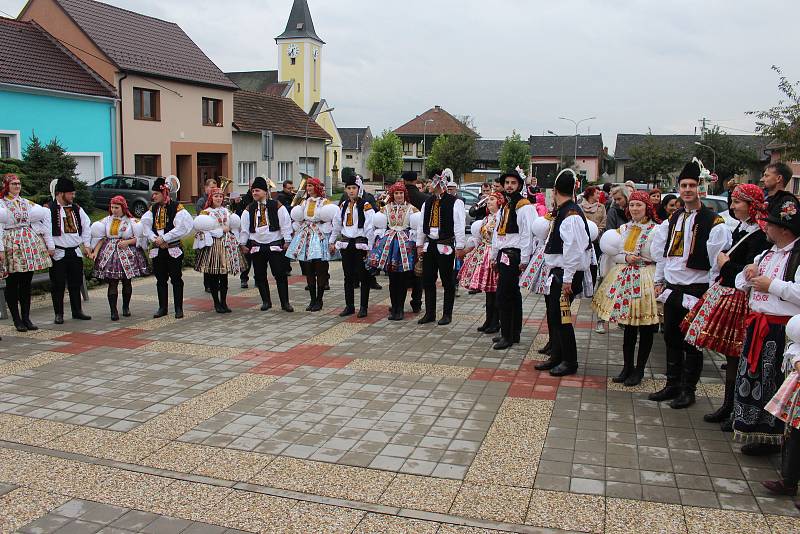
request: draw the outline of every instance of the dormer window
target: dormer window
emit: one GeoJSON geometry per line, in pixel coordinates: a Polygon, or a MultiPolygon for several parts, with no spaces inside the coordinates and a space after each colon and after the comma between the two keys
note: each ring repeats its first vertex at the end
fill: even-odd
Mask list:
{"type": "Polygon", "coordinates": [[[298,22],[296,26],[296,29],[299,30],[303,30],[304,26],[304,23],[302,22],[298,22]]]}

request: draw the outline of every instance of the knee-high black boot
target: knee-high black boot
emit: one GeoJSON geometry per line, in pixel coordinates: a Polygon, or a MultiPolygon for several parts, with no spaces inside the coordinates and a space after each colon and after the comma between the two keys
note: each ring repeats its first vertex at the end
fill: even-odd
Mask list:
{"type": "Polygon", "coordinates": [[[8,276],[5,292],[7,305],[15,327],[17,331],[22,332],[28,331],[28,329],[21,319],[20,311],[22,299],[20,293],[22,283],[20,274],[13,273],[8,276]]]}
{"type": "Polygon", "coordinates": [[[130,304],[132,296],[132,284],[131,280],[127,280],[123,279],[122,282],[122,315],[125,317],[131,317],[130,304]]]}
{"type": "Polygon", "coordinates": [[[219,275],[218,285],[219,297],[221,307],[225,313],[230,313],[233,311],[227,306],[228,283],[228,275],[219,275]]]}
{"type": "Polygon", "coordinates": [[[640,384],[644,376],[645,369],[652,349],[654,335],[659,325],[647,325],[638,327],[639,333],[639,346],[636,364],[635,368],[624,382],[625,386],[631,387],[640,384]]]}
{"type": "Polygon", "coordinates": [[[109,280],[108,283],[107,298],[109,303],[110,311],[110,317],[111,321],[119,321],[119,315],[117,307],[118,295],[118,280],[109,280]]]}
{"type": "Polygon", "coordinates": [[[705,422],[721,422],[727,419],[730,415],[733,409],[733,403],[734,399],[736,375],[739,361],[739,358],[733,357],[726,357],[727,369],[726,367],[725,387],[723,403],[718,410],[712,413],[704,415],[705,422]]]}
{"type": "Polygon", "coordinates": [[[220,302],[219,285],[219,275],[210,275],[207,281],[207,288],[211,294],[213,302],[215,313],[225,313],[224,307],[223,309],[220,302]]]}
{"type": "Polygon", "coordinates": [[[638,330],[637,326],[625,325],[624,329],[623,350],[623,357],[624,361],[622,371],[615,377],[611,379],[615,383],[624,383],[633,371],[634,361],[634,354],[638,330]]]}
{"type": "Polygon", "coordinates": [[[484,332],[492,324],[495,313],[495,293],[485,292],[485,320],[483,324],[479,327],[477,329],[478,332],[484,332]]]}

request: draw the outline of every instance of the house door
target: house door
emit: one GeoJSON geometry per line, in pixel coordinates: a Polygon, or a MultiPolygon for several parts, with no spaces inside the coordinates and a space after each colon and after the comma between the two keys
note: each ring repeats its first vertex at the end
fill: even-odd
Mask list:
{"type": "Polygon", "coordinates": [[[197,157],[198,167],[197,165],[198,186],[197,190],[200,195],[204,190],[204,185],[206,180],[212,178],[219,182],[222,175],[222,154],[204,153],[198,153],[197,157]]]}

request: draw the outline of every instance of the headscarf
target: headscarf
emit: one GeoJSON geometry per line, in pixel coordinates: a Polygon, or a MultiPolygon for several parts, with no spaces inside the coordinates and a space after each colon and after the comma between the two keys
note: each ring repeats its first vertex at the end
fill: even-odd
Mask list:
{"type": "Polygon", "coordinates": [[[507,203],[507,198],[505,194],[501,192],[493,192],[488,195],[489,197],[493,197],[498,202],[498,206],[501,207],[505,206],[507,203]]]}
{"type": "Polygon", "coordinates": [[[312,177],[307,179],[306,186],[311,185],[314,187],[314,196],[320,198],[325,198],[325,188],[323,183],[317,178],[312,177]]]}
{"type": "Polygon", "coordinates": [[[118,195],[111,198],[109,205],[109,214],[111,214],[111,205],[115,204],[121,206],[124,215],[131,219],[135,218],[130,211],[126,200],[123,195],[118,195]]]}
{"type": "Polygon", "coordinates": [[[395,203],[394,194],[397,192],[402,192],[404,196],[404,201],[408,201],[407,195],[407,191],[404,181],[398,181],[389,188],[388,193],[389,197],[387,202],[395,203]]]}
{"type": "Polygon", "coordinates": [[[749,208],[748,219],[751,223],[757,223],[763,230],[767,222],[762,219],[766,214],[766,207],[764,201],[764,193],[761,188],[754,184],[738,184],[731,195],[732,199],[737,199],[748,203],[749,208]]]}
{"type": "Polygon", "coordinates": [[[626,216],[629,220],[632,219],[629,209],[629,205],[631,201],[640,201],[646,205],[646,214],[648,218],[654,222],[659,223],[661,222],[651,201],[649,193],[641,190],[635,190],[628,198],[628,206],[625,211],[626,216]]]}
{"type": "Polygon", "coordinates": [[[212,187],[209,192],[203,209],[207,209],[212,206],[212,197],[216,194],[222,194],[224,198],[224,191],[219,187],[212,187]]]}
{"type": "Polygon", "coordinates": [[[10,190],[10,184],[13,179],[20,179],[17,175],[12,173],[8,173],[3,176],[3,185],[0,191],[0,199],[5,198],[10,190]]]}

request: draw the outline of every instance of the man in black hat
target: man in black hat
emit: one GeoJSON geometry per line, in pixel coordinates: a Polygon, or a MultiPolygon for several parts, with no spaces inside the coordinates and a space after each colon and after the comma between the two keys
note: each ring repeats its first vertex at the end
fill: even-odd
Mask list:
{"type": "Polygon", "coordinates": [[[785,424],[764,409],[785,380],[782,367],[786,342],[786,325],[791,317],[800,314],[800,277],[797,269],[800,263],[800,202],[791,194],[779,199],[772,198],[764,230],[773,247],[755,258],[754,264],[747,267],[736,277],[736,288],[749,293],[749,304],[751,312],[746,321],[747,328],[735,386],[733,427],[736,439],[745,443],[740,451],[746,455],[763,455],[779,452],[785,424]]]}
{"type": "Polygon", "coordinates": [[[164,178],[158,178],[154,183],[152,189],[152,206],[142,217],[141,222],[144,234],[154,247],[149,251],[153,266],[153,271],[157,281],[158,308],[153,317],[157,318],[167,316],[168,298],[168,281],[172,282],[175,318],[183,318],[183,291],[184,285],[182,277],[183,250],[181,240],[193,231],[193,218],[182,204],[170,199],[170,190],[164,178]]]}
{"type": "Polygon", "coordinates": [[[254,281],[262,300],[261,310],[266,311],[273,307],[267,277],[267,266],[268,264],[275,280],[282,309],[287,312],[295,311],[289,302],[288,277],[285,252],[291,239],[292,229],[291,218],[287,207],[270,197],[270,185],[264,177],[256,177],[250,188],[253,201],[242,213],[239,240],[243,252],[251,258],[254,272],[254,281]]]}
{"type": "MultiPolygon", "coordinates": [[[[420,211],[424,203],[428,196],[417,187],[418,179],[417,173],[413,171],[407,171],[402,173],[402,177],[406,190],[406,195],[407,201],[420,211]]],[[[422,278],[415,275],[410,278],[411,290],[411,297],[410,302],[413,312],[417,313],[421,310],[423,289],[422,278]]]]}
{"type": "Polygon", "coordinates": [[[495,260],[498,276],[496,302],[503,304],[498,307],[501,329],[501,335],[493,339],[495,351],[506,349],[519,342],[522,329],[522,298],[519,285],[520,273],[527,267],[532,251],[532,224],[537,214],[532,204],[521,193],[525,182],[517,171],[512,171],[501,176],[507,201],[498,214],[498,223],[495,227],[492,240],[492,256],[495,260]]]}
{"type": "Polygon", "coordinates": [[[425,296],[425,314],[417,323],[424,324],[435,321],[436,307],[436,285],[437,275],[440,277],[444,291],[444,301],[442,318],[438,321],[438,325],[446,325],[451,323],[455,296],[454,264],[456,256],[464,258],[466,213],[464,203],[446,192],[446,180],[437,174],[432,181],[433,195],[426,199],[421,210],[423,214],[423,227],[417,241],[418,255],[423,257],[423,284],[425,296]]]}
{"type": "Polygon", "coordinates": [[[664,303],[664,338],[666,346],[666,367],[667,383],[663,389],[650,395],[649,399],[655,401],[673,400],[669,405],[675,409],[687,408],[695,403],[695,391],[703,366],[703,356],[701,351],[685,342],[680,326],[685,316],[709,287],[711,266],[720,252],[731,244],[731,234],[721,217],[703,205],[698,194],[701,170],[700,165],[694,160],[685,166],[678,178],[678,190],[685,207],[678,209],[656,230],[650,250],[657,261],[655,287],[657,297],[663,292],[669,292],[660,298],[664,303]]]}
{"type": "MultiPolygon", "coordinates": [[[[251,190],[249,188],[246,193],[239,198],[235,205],[234,212],[241,218],[243,214],[253,201],[251,190]]],[[[249,255],[245,255],[246,263],[240,275],[240,286],[243,290],[248,288],[249,274],[251,267],[251,261],[249,255]]],[[[290,205],[291,204],[286,204],[288,210],[290,205]]]]}
{"type": "Polygon", "coordinates": [[[373,224],[374,212],[373,205],[359,195],[361,187],[355,175],[348,178],[345,184],[346,200],[340,201],[340,213],[333,221],[333,229],[330,239],[330,251],[332,255],[338,247],[341,253],[344,276],[345,308],[338,316],[343,317],[355,314],[354,297],[356,284],[358,280],[360,289],[360,306],[357,317],[362,318],[367,316],[369,297],[371,286],[365,264],[366,256],[371,249],[374,239],[374,228],[373,224]]]}
{"type": "Polygon", "coordinates": [[[591,277],[590,270],[592,251],[588,225],[581,209],[574,200],[576,178],[572,170],[565,170],[557,176],[554,186],[554,198],[556,205],[552,229],[545,245],[545,264],[550,266],[549,290],[545,297],[547,322],[551,347],[549,359],[534,367],[538,370],[548,370],[551,376],[564,376],[575,374],[578,368],[576,339],[571,314],[571,305],[575,297],[582,292],[584,287],[592,286],[592,283],[584,283],[584,277],[591,277]]]}
{"type": "Polygon", "coordinates": [[[54,324],[63,324],[65,286],[69,293],[72,317],[81,320],[88,320],[92,318],[82,312],[81,290],[83,283],[83,255],[94,260],[90,242],[91,236],[90,229],[91,221],[82,208],[74,202],[75,194],[75,184],[70,179],[62,178],[56,181],[53,200],[47,204],[48,214],[43,222],[50,233],[45,239],[53,261],[49,274],[51,285],[51,296],[55,317],[54,324]]]}

